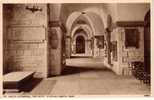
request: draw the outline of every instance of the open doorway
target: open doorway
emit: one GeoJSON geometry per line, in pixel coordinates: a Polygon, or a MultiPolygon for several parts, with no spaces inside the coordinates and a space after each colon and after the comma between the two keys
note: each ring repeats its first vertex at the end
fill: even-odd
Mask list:
{"type": "Polygon", "coordinates": [[[76,53],[85,53],[85,40],[83,36],[78,36],[76,39],[76,53]]]}

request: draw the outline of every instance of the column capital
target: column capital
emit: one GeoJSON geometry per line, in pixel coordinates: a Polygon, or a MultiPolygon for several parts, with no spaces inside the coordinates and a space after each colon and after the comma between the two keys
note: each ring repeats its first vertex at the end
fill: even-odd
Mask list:
{"type": "Polygon", "coordinates": [[[98,36],[94,36],[94,38],[99,38],[105,36],[103,35],[96,35],[98,36]]]}
{"type": "Polygon", "coordinates": [[[87,39],[86,41],[91,41],[91,39],[87,39]]]}
{"type": "Polygon", "coordinates": [[[47,26],[52,27],[60,27],[66,34],[66,29],[62,22],[59,20],[55,21],[49,21],[49,25],[47,26]]]}
{"type": "Polygon", "coordinates": [[[66,34],[66,38],[71,38],[71,36],[67,35],[66,34]]]}

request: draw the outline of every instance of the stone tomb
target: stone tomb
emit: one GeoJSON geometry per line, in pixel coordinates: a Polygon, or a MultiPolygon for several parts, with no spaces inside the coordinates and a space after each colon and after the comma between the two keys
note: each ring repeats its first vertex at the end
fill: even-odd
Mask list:
{"type": "Polygon", "coordinates": [[[3,84],[4,92],[20,92],[23,87],[25,83],[28,83],[26,82],[33,78],[33,76],[34,72],[28,71],[17,71],[15,72],[11,72],[4,75],[3,80],[3,84]]]}

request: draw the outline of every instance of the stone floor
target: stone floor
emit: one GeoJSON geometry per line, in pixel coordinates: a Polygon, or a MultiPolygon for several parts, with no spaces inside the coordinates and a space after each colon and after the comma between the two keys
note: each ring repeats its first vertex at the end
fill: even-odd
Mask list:
{"type": "Polygon", "coordinates": [[[66,59],[66,65],[69,66],[77,67],[90,68],[106,68],[106,65],[105,67],[103,60],[105,59],[101,58],[73,58],[69,59],[66,59]]]}
{"type": "Polygon", "coordinates": [[[148,95],[150,92],[150,87],[146,86],[147,85],[142,84],[137,80],[133,77],[127,76],[118,76],[116,75],[111,71],[107,69],[89,69],[79,68],[75,70],[77,70],[80,72],[74,72],[74,74],[67,74],[63,76],[46,79],[49,80],[57,80],[57,81],[53,89],[50,93],[50,95],[148,95]]]}
{"type": "MultiPolygon", "coordinates": [[[[79,59],[75,61],[75,59],[70,59],[72,60],[67,60],[67,65],[64,71],[63,70],[63,75],[59,76],[56,76],[45,79],[38,81],[38,83],[32,90],[25,92],[18,93],[19,96],[20,95],[42,95],[61,96],[66,96],[95,95],[141,95],[141,96],[150,94],[150,86],[144,85],[146,84],[141,84],[140,81],[136,80],[134,77],[130,76],[119,76],[105,67],[99,60],[94,59],[92,60],[88,59],[79,59]],[[96,62],[94,63],[92,63],[92,61],[96,62]],[[86,66],[90,66],[91,67],[86,67],[86,66]]],[[[29,86],[27,84],[27,87],[31,87],[29,86]]],[[[4,94],[7,95],[11,95],[9,94],[4,94]]],[[[13,94],[16,95],[18,95],[17,94],[13,94]]]]}

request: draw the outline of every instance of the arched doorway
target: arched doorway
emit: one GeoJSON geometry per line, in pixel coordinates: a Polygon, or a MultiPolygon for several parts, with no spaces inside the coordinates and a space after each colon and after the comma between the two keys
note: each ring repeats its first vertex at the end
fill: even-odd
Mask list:
{"type": "Polygon", "coordinates": [[[92,35],[92,31],[90,27],[88,25],[84,25],[81,24],[77,25],[73,30],[72,28],[71,37],[71,47],[72,51],[71,54],[71,58],[73,56],[77,56],[75,57],[79,56],[79,58],[82,54],[82,58],[83,56],[86,57],[92,57],[93,55],[93,50],[94,52],[93,45],[92,41],[93,43],[93,37],[95,36],[92,35]],[[80,36],[84,37],[85,43],[85,52],[81,54],[81,52],[80,54],[76,52],[76,45],[77,41],[76,43],[77,37],[79,37],[80,36]]]}
{"type": "Polygon", "coordinates": [[[76,53],[85,53],[85,40],[83,36],[78,36],[76,39],[76,53]]]}

